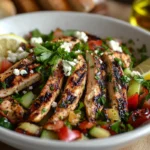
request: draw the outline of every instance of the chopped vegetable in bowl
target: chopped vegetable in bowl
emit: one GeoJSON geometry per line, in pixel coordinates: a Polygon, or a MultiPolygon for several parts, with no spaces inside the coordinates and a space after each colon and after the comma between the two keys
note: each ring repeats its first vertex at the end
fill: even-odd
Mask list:
{"type": "Polygon", "coordinates": [[[0,37],[0,41],[7,41],[9,49],[3,43],[2,47],[5,48],[5,53],[1,55],[0,64],[0,126],[10,129],[23,134],[49,139],[61,140],[65,141],[84,140],[98,138],[105,138],[133,130],[138,127],[144,124],[150,120],[150,68],[149,66],[150,58],[135,67],[138,62],[135,59],[131,49],[119,40],[111,37],[104,39],[91,35],[82,31],[68,30],[64,31],[59,28],[47,35],[41,33],[39,30],[35,29],[26,36],[26,40],[14,35],[6,35],[0,37]],[[10,48],[13,42],[15,50],[10,48]]]}

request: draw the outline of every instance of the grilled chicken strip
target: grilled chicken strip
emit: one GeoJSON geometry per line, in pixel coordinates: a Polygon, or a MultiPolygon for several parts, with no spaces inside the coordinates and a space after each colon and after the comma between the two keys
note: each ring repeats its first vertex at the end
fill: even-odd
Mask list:
{"type": "Polygon", "coordinates": [[[60,120],[62,120],[68,117],[70,111],[72,111],[76,108],[81,97],[83,93],[86,81],[87,70],[87,66],[85,61],[83,57],[84,56],[78,55],[78,62],[76,66],[75,65],[75,69],[71,76],[69,77],[67,81],[66,86],[57,107],[54,115],[49,119],[47,124],[43,128],[50,129],[49,125],[56,122],[60,120]]]}
{"type": "Polygon", "coordinates": [[[15,64],[15,69],[18,69],[19,71],[24,70],[28,73],[27,74],[21,75],[15,75],[13,72],[14,68],[13,66],[8,70],[2,74],[0,76],[0,98],[2,98],[11,95],[16,92],[20,91],[25,88],[40,80],[40,73],[35,72],[33,71],[37,66],[38,68],[39,64],[32,64],[33,60],[26,58],[27,59],[23,59],[20,63],[15,64]]]}
{"type": "Polygon", "coordinates": [[[131,59],[129,55],[121,52],[116,52],[113,51],[109,52],[105,52],[105,54],[110,55],[108,54],[112,55],[113,58],[116,58],[121,60],[123,64],[123,67],[126,68],[130,67],[131,61],[131,59]]]}
{"type": "Polygon", "coordinates": [[[23,117],[25,112],[22,106],[15,100],[11,97],[9,96],[10,97],[6,97],[5,100],[4,98],[0,104],[0,114],[5,117],[9,119],[8,120],[12,123],[14,123],[14,124],[19,122],[22,121],[23,117]]]}
{"type": "Polygon", "coordinates": [[[29,116],[28,120],[32,122],[38,122],[42,120],[44,116],[48,113],[51,107],[52,102],[53,103],[60,92],[60,88],[61,89],[64,76],[63,73],[62,66],[60,63],[52,75],[51,74],[46,84],[39,95],[31,106],[29,110],[30,115],[29,116]]]}
{"type": "Polygon", "coordinates": [[[111,107],[118,110],[119,112],[120,118],[123,119],[125,114],[128,110],[127,105],[127,87],[126,83],[123,83],[122,80],[121,80],[124,74],[122,68],[115,62],[114,57],[112,54],[108,55],[108,53],[104,53],[104,56],[103,54],[102,58],[107,65],[107,72],[108,84],[108,88],[109,98],[111,101],[111,107]]]}
{"type": "Polygon", "coordinates": [[[106,67],[103,61],[97,56],[92,56],[91,54],[87,53],[86,55],[88,67],[88,71],[87,84],[86,93],[84,101],[85,106],[86,110],[86,113],[89,121],[94,121],[96,118],[96,113],[97,111],[101,111],[103,107],[103,105],[102,101],[105,100],[106,100],[106,74],[105,69],[106,67]]]}

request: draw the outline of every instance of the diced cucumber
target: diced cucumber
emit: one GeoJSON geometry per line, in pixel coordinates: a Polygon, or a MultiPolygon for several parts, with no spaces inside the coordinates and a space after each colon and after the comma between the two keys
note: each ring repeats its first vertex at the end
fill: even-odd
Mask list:
{"type": "Polygon", "coordinates": [[[10,120],[6,119],[8,118],[2,117],[0,119],[0,126],[8,129],[13,129],[13,126],[11,122],[8,121],[10,120]]]}
{"type": "Polygon", "coordinates": [[[89,133],[92,137],[99,138],[105,138],[110,136],[110,132],[109,131],[99,127],[93,127],[89,132],[89,133]]]}
{"type": "Polygon", "coordinates": [[[113,109],[106,109],[106,113],[109,120],[110,119],[112,122],[120,120],[120,118],[119,113],[117,109],[111,108],[113,109]]]}
{"type": "Polygon", "coordinates": [[[128,76],[130,76],[132,71],[131,72],[130,68],[126,68],[125,70],[124,68],[124,74],[128,76]]]}
{"type": "Polygon", "coordinates": [[[41,127],[38,126],[34,124],[28,122],[24,122],[22,123],[18,126],[16,130],[19,129],[23,130],[25,134],[26,133],[29,135],[39,136],[41,132],[41,127]]]}
{"type": "Polygon", "coordinates": [[[41,138],[46,139],[58,139],[57,133],[53,131],[43,130],[41,136],[41,138]]]}
{"type": "Polygon", "coordinates": [[[78,139],[78,141],[88,140],[90,138],[87,137],[83,134],[81,134],[81,138],[78,139]]]}
{"type": "Polygon", "coordinates": [[[29,91],[31,92],[28,92],[22,96],[21,100],[20,101],[21,105],[26,108],[30,108],[29,107],[33,101],[35,97],[36,96],[32,93],[34,92],[29,91]]]}
{"type": "Polygon", "coordinates": [[[141,84],[134,80],[131,80],[129,84],[128,92],[127,93],[128,97],[129,97],[137,93],[139,94],[140,93],[141,85],[141,84]]]}

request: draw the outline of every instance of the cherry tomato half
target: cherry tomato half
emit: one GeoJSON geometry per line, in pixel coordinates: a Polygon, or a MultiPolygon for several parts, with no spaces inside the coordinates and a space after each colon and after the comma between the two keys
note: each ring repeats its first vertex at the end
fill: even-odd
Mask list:
{"type": "Polygon", "coordinates": [[[79,138],[81,138],[81,132],[77,130],[72,130],[69,128],[65,126],[63,127],[57,132],[58,134],[59,139],[67,142],[75,140],[79,138]]]}
{"type": "Polygon", "coordinates": [[[137,110],[132,112],[131,116],[130,117],[128,122],[134,127],[136,127],[134,128],[138,127],[149,120],[150,120],[150,110],[148,109],[139,109],[137,110]]]}
{"type": "Polygon", "coordinates": [[[13,64],[6,59],[2,60],[2,61],[0,65],[0,73],[2,73],[12,66],[13,64]]]}
{"type": "Polygon", "coordinates": [[[137,92],[136,94],[135,94],[132,96],[128,98],[128,108],[131,110],[133,110],[137,109],[138,103],[138,98],[139,96],[137,92]]]}

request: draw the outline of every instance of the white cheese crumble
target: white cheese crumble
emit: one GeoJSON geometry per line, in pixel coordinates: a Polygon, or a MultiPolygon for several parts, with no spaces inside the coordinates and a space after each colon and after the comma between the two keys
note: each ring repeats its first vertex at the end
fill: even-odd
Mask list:
{"type": "Polygon", "coordinates": [[[57,103],[55,102],[53,102],[52,105],[53,108],[57,107],[57,103]]]}
{"type": "Polygon", "coordinates": [[[82,53],[82,51],[80,50],[78,50],[74,52],[77,53],[75,54],[82,53]]]}
{"type": "Polygon", "coordinates": [[[74,61],[70,61],[64,60],[62,62],[63,64],[63,68],[65,76],[70,76],[71,75],[72,67],[74,67],[77,63],[78,62],[75,58],[74,61]]]}
{"type": "Polygon", "coordinates": [[[24,94],[26,94],[28,92],[24,90],[23,93],[24,94]]]}
{"type": "Polygon", "coordinates": [[[33,49],[30,49],[29,52],[32,53],[33,53],[33,49]]]}
{"type": "Polygon", "coordinates": [[[20,75],[20,70],[18,69],[14,69],[13,72],[13,74],[17,76],[20,75]]]}
{"type": "Polygon", "coordinates": [[[20,71],[20,74],[23,75],[28,74],[28,72],[27,71],[23,69],[23,70],[20,71]]]}
{"type": "Polygon", "coordinates": [[[30,70],[30,73],[33,74],[34,72],[34,70],[30,70]]]}
{"type": "Polygon", "coordinates": [[[98,54],[99,50],[95,50],[94,53],[97,54],[98,54]]]}
{"type": "Polygon", "coordinates": [[[33,88],[33,86],[29,86],[29,90],[32,90],[33,88]]]}
{"type": "Polygon", "coordinates": [[[87,42],[88,41],[88,37],[85,33],[85,32],[76,31],[74,36],[78,38],[78,39],[84,41],[82,42],[87,42]]]}
{"type": "Polygon", "coordinates": [[[72,43],[66,42],[64,42],[60,47],[60,48],[64,48],[66,52],[70,52],[72,47],[73,47],[72,43]]]}
{"type": "Polygon", "coordinates": [[[141,76],[140,72],[136,71],[132,71],[131,74],[132,77],[137,76],[141,76]]]}
{"type": "Polygon", "coordinates": [[[24,58],[28,56],[29,53],[25,51],[24,51],[22,47],[20,47],[15,51],[17,52],[13,52],[9,50],[8,53],[7,60],[14,63],[19,60],[24,58]]]}
{"type": "Polygon", "coordinates": [[[30,40],[30,44],[33,46],[35,46],[36,42],[38,44],[42,44],[43,43],[43,39],[40,37],[32,37],[30,40]]]}
{"type": "Polygon", "coordinates": [[[119,43],[119,42],[112,40],[108,41],[107,42],[108,46],[114,51],[122,52],[122,49],[119,43]]]}
{"type": "Polygon", "coordinates": [[[100,64],[104,63],[102,62],[104,61],[100,60],[100,64]]]}

